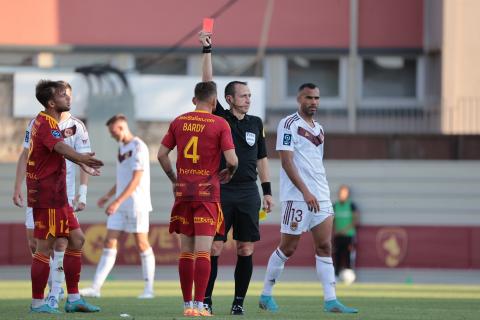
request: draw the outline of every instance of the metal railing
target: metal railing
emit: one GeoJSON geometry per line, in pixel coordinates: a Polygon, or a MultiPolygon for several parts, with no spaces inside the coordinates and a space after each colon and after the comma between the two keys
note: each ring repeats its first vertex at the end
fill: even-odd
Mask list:
{"type": "MultiPolygon", "coordinates": [[[[411,108],[400,107],[396,108],[361,108],[357,109],[356,120],[356,131],[353,133],[377,133],[414,134],[459,134],[476,135],[480,134],[480,98],[476,98],[461,99],[454,105],[449,106],[447,105],[443,106],[411,108]]],[[[320,108],[317,115],[317,119],[324,127],[327,132],[342,133],[349,133],[347,109],[322,109],[320,108]]],[[[280,119],[289,114],[293,113],[297,109],[282,109],[268,108],[266,121],[268,131],[274,132],[280,119]]]]}

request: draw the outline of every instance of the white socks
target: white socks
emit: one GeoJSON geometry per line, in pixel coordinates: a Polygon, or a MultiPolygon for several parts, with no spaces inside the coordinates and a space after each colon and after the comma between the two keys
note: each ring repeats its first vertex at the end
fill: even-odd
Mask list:
{"type": "Polygon", "coordinates": [[[94,278],[92,288],[97,291],[100,291],[100,289],[104,283],[108,275],[112,269],[115,263],[117,253],[117,249],[104,248],[103,253],[98,264],[94,278]]]}
{"type": "Polygon", "coordinates": [[[280,276],[284,268],[284,264],[288,259],[278,247],[272,254],[269,259],[264,281],[264,287],[261,295],[272,296],[273,286],[275,285],[276,281],[280,276]]]}
{"type": "Polygon", "coordinates": [[[50,296],[54,296],[58,300],[61,289],[63,283],[65,278],[63,264],[64,256],[65,252],[54,251],[54,257],[50,261],[50,274],[49,281],[51,277],[51,286],[50,284],[51,289],[49,295],[50,296]]]}
{"type": "Polygon", "coordinates": [[[335,278],[335,274],[334,270],[333,261],[331,257],[320,257],[316,255],[315,257],[316,261],[316,271],[318,279],[321,281],[324,293],[324,301],[328,301],[336,299],[336,293],[335,284],[336,286],[335,278]]]}
{"type": "Polygon", "coordinates": [[[153,293],[153,289],[155,269],[155,257],[152,249],[150,246],[150,248],[141,253],[140,254],[142,269],[143,278],[145,281],[145,286],[144,291],[153,293]]]}

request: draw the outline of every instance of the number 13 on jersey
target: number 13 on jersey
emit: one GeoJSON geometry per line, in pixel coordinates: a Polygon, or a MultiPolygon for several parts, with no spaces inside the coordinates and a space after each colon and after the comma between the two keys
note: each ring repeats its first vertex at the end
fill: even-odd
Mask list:
{"type": "Polygon", "coordinates": [[[192,136],[186,145],[184,149],[183,154],[186,159],[191,159],[194,164],[198,162],[200,158],[200,157],[197,152],[198,144],[198,136],[192,136]]]}

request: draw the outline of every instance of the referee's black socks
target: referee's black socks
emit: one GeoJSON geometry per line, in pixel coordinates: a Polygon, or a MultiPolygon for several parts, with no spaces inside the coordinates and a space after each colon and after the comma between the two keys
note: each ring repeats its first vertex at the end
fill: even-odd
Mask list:
{"type": "Polygon", "coordinates": [[[233,305],[238,305],[243,306],[244,299],[246,295],[252,274],[253,270],[253,262],[252,255],[247,256],[243,256],[237,255],[237,261],[234,275],[235,283],[235,293],[233,305]]]}
{"type": "Polygon", "coordinates": [[[210,256],[211,268],[210,275],[208,283],[205,294],[204,303],[207,304],[211,306],[212,304],[212,294],[217,276],[218,270],[218,260],[219,256],[210,256]]]}

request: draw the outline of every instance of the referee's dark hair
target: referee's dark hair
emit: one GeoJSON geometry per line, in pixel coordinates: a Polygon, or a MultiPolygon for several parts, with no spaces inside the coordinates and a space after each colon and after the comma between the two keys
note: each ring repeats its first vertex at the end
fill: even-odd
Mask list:
{"type": "Polygon", "coordinates": [[[217,94],[217,87],[215,82],[211,81],[206,81],[208,82],[200,82],[196,84],[194,91],[195,98],[199,101],[206,102],[215,95],[216,98],[217,94]]]}
{"type": "Polygon", "coordinates": [[[305,83],[301,85],[300,86],[298,90],[298,92],[300,92],[304,89],[306,88],[310,89],[314,89],[318,88],[318,86],[312,83],[305,83]]]}
{"type": "Polygon", "coordinates": [[[232,96],[232,98],[235,94],[235,85],[239,84],[240,85],[248,85],[247,82],[237,81],[230,81],[225,88],[225,93],[224,91],[225,98],[228,96],[232,96]]]}

